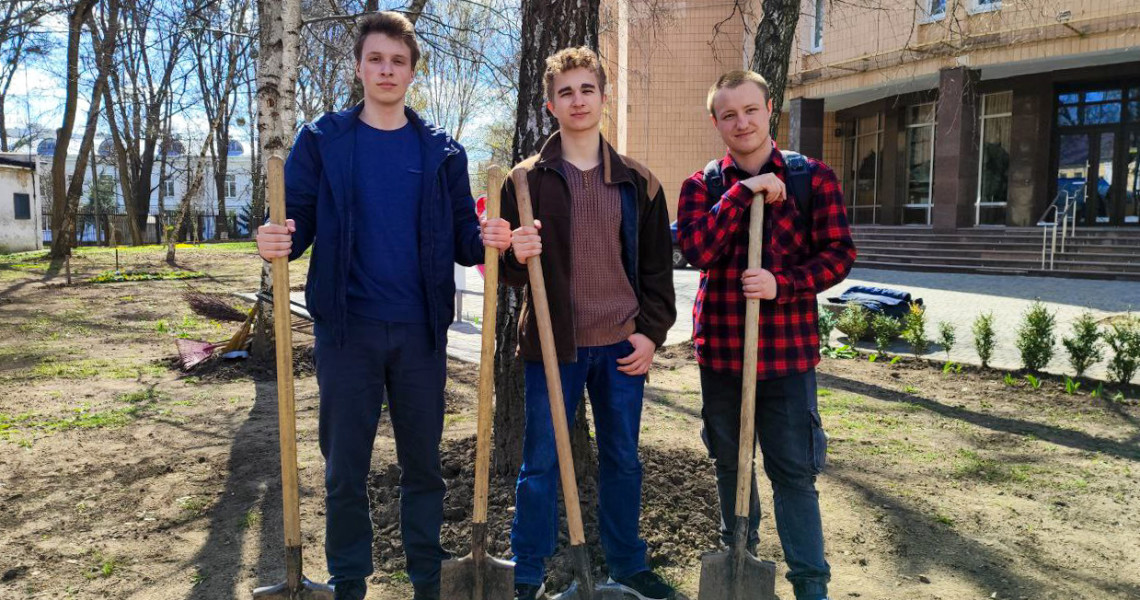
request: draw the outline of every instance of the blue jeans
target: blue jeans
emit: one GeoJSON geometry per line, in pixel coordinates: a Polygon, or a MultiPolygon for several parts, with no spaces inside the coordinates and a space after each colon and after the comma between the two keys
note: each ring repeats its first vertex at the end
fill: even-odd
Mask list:
{"type": "Polygon", "coordinates": [[[400,524],[409,577],[414,584],[438,582],[441,561],[448,556],[439,545],[445,483],[441,475],[439,446],[443,427],[446,354],[433,351],[433,338],[429,325],[357,320],[345,333],[344,346],[337,347],[325,329],[317,324],[315,355],[320,398],[319,429],[320,447],[326,462],[326,556],[332,583],[365,578],[373,572],[372,549],[373,538],[367,489],[372,450],[383,405],[386,400],[393,426],[398,463],[401,469],[400,524]]]}
{"type": "MultiPolygon", "coordinates": [[[[765,471],[772,485],[777,529],[788,567],[787,579],[793,584],[797,600],[819,600],[826,597],[831,568],[825,559],[822,526],[815,480],[824,467],[826,452],[826,436],[822,429],[817,407],[815,370],[757,382],[755,430],[759,439],[765,471]]],[[[715,464],[722,519],[721,536],[726,545],[730,545],[734,533],[742,377],[712,371],[702,367],[700,371],[702,385],[704,437],[715,464]]],[[[757,543],[760,512],[756,480],[753,475],[749,514],[748,543],[753,549],[757,543]]]]}
{"type": "MultiPolygon", "coordinates": [[[[646,543],[639,537],[642,473],[638,445],[645,376],[628,376],[618,370],[616,360],[629,355],[634,350],[629,342],[624,341],[610,346],[578,348],[577,362],[559,365],[568,422],[573,426],[575,413],[584,388],[588,390],[594,418],[599,464],[599,523],[602,543],[611,577],[621,578],[646,570],[646,543]]],[[[546,560],[554,553],[558,536],[559,470],[544,369],[540,362],[525,363],[525,423],[523,463],[517,483],[516,508],[511,537],[516,583],[538,585],[543,581],[546,560]]]]}

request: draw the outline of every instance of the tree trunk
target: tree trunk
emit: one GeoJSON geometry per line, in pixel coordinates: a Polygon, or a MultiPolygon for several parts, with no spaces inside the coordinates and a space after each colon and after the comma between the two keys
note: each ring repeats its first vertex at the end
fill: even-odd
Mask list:
{"type": "MultiPolygon", "coordinates": [[[[556,123],[544,108],[543,79],[546,57],[561,49],[572,46],[598,47],[599,0],[522,0],[522,34],[516,124],[512,160],[516,163],[536,153],[546,139],[556,128],[556,123]],[[546,26],[557,22],[557,27],[546,26]]],[[[523,362],[516,357],[518,319],[523,300],[523,290],[500,285],[497,320],[496,393],[494,450],[496,474],[508,476],[517,474],[521,466],[524,413],[523,362]]],[[[587,421],[585,417],[585,403],[581,401],[572,437],[576,469],[580,478],[596,471],[596,461],[589,441],[587,421]]]]}
{"type": "Polygon", "coordinates": [[[66,60],[67,77],[62,126],[57,130],[55,151],[52,162],[52,226],[53,240],[50,257],[59,258],[69,255],[70,250],[65,233],[62,228],[68,206],[66,184],[66,161],[77,109],[79,69],[79,48],[83,24],[88,18],[94,6],[94,0],[80,0],[75,5],[68,22],[68,36],[66,60]]]}
{"type": "Polygon", "coordinates": [[[754,41],[754,51],[750,68],[764,76],[768,83],[773,105],[770,121],[770,131],[774,138],[778,128],[784,95],[787,84],[791,51],[800,14],[801,0],[764,0],[762,4],[763,17],[758,26],[754,41]]]}
{"type": "Polygon", "coordinates": [[[5,101],[6,95],[0,93],[0,152],[9,152],[8,141],[8,136],[6,127],[5,112],[5,101]]]}
{"type": "MultiPolygon", "coordinates": [[[[272,157],[286,158],[291,145],[295,121],[294,111],[301,16],[299,0],[258,0],[260,39],[258,78],[258,131],[263,165],[272,157]]],[[[272,362],[274,354],[272,303],[262,303],[252,347],[254,358],[272,362]]],[[[266,263],[262,276],[261,292],[268,291],[271,279],[266,275],[269,267],[266,263]]]]}

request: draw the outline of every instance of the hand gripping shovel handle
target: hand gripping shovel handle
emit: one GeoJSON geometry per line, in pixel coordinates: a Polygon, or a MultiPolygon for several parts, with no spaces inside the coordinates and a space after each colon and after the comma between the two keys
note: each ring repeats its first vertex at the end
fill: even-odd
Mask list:
{"type": "MultiPolygon", "coordinates": [[[[735,513],[736,517],[747,517],[753,471],[754,449],[755,404],[757,383],[759,299],[746,299],[745,330],[740,435],[738,445],[738,469],[735,513]]],[[[764,211],[763,196],[757,195],[752,204],[749,226],[748,269],[756,269],[762,266],[763,229],[764,211]]]]}
{"type": "MultiPolygon", "coordinates": [[[[571,546],[584,545],[585,540],[565,409],[563,395],[549,308],[540,256],[534,256],[527,259],[530,289],[538,327],[544,368],[548,390],[550,409],[553,421],[557,453],[571,546]]],[[[526,172],[516,168],[511,175],[516,194],[521,224],[533,226],[534,218],[526,172]]]]}
{"type": "MultiPolygon", "coordinates": [[[[302,574],[302,546],[300,526],[299,498],[291,326],[290,291],[288,264],[288,257],[277,257],[271,261],[273,296],[280,450],[286,566],[286,583],[270,588],[261,588],[254,591],[254,598],[332,598],[332,589],[308,582],[302,574]]],[[[286,220],[284,178],[284,160],[275,155],[267,161],[267,189],[270,208],[270,220],[273,224],[284,225],[286,220]]]]}

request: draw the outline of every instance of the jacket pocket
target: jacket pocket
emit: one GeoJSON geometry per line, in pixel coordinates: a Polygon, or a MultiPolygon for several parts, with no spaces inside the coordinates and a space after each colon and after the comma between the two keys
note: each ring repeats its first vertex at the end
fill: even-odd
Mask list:
{"type": "Polygon", "coordinates": [[[824,469],[826,465],[826,460],[828,436],[823,429],[821,419],[816,409],[810,409],[810,416],[812,428],[810,439],[810,446],[812,469],[813,474],[820,474],[824,469]]]}

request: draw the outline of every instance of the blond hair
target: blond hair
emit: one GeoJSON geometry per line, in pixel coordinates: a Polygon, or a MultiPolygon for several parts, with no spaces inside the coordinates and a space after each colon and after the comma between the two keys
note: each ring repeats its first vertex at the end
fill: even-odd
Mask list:
{"type": "Polygon", "coordinates": [[[549,101],[553,99],[553,85],[555,76],[579,68],[585,69],[593,73],[597,78],[600,92],[604,93],[606,85],[606,76],[599,57],[597,53],[588,47],[583,46],[563,49],[548,57],[545,62],[546,66],[543,80],[544,94],[549,101]]]}
{"type": "Polygon", "coordinates": [[[746,70],[734,70],[721,75],[716,82],[710,87],[707,98],[707,109],[712,116],[716,117],[713,106],[713,101],[716,94],[719,90],[726,88],[733,89],[747,82],[755,84],[763,94],[766,103],[770,98],[770,92],[768,83],[764,77],[754,71],[746,70]]]}

